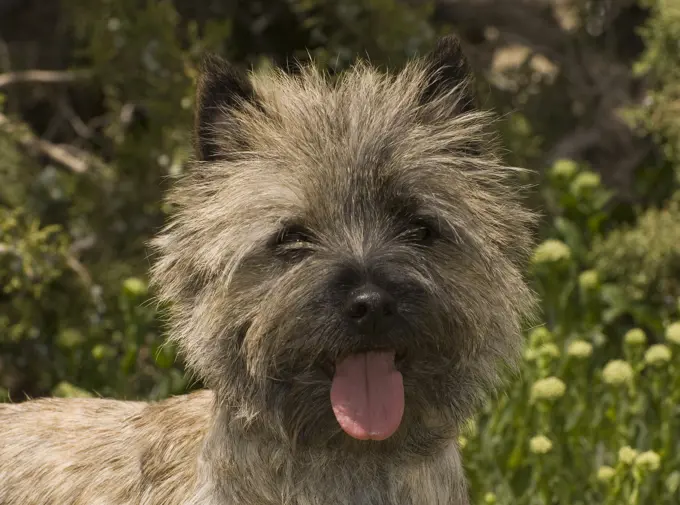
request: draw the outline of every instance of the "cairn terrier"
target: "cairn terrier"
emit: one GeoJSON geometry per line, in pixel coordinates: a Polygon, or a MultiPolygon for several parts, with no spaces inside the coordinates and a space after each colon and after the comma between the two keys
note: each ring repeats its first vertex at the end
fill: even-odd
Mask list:
{"type": "Polygon", "coordinates": [[[531,243],[532,213],[522,207],[514,170],[500,162],[487,131],[491,116],[475,108],[469,69],[456,40],[448,36],[429,55],[413,60],[397,73],[386,73],[361,62],[334,80],[309,66],[292,75],[279,71],[247,76],[217,58],[208,59],[197,91],[196,161],[170,194],[175,214],[153,245],[158,257],[151,274],[161,300],[170,303],[171,339],[178,343],[190,370],[202,379],[209,390],[152,404],[98,399],[46,399],[0,407],[0,505],[463,505],[469,503],[457,440],[460,425],[471,415],[485,392],[500,385],[503,370],[517,362],[522,325],[535,303],[521,272],[531,243]]]}

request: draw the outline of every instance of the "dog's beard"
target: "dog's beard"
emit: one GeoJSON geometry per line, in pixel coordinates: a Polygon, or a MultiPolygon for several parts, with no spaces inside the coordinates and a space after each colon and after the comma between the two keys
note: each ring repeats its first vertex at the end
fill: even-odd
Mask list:
{"type": "MultiPolygon", "coordinates": [[[[413,329],[394,338],[394,348],[405,349],[405,356],[397,362],[393,361],[384,364],[390,373],[399,374],[398,394],[404,395],[396,400],[402,410],[387,436],[362,436],[358,436],[342,424],[347,420],[339,419],[332,391],[337,385],[337,374],[347,372],[342,370],[342,361],[362,358],[367,352],[359,351],[356,340],[334,331],[337,342],[347,341],[354,344],[345,346],[339,345],[311,355],[293,353],[290,345],[267,375],[260,391],[264,394],[265,414],[293,446],[332,448],[351,452],[371,454],[431,454],[444,440],[449,440],[459,424],[468,416],[475,393],[472,382],[463,377],[466,372],[462,366],[464,349],[456,348],[451,334],[439,343],[435,338],[416,338],[413,329]]],[[[343,387],[362,387],[358,384],[343,387]]],[[[349,395],[358,393],[345,391],[349,395]]]]}
{"type": "Polygon", "coordinates": [[[466,390],[466,385],[463,381],[457,391],[452,390],[454,380],[449,372],[444,379],[444,369],[453,370],[454,364],[447,360],[441,359],[416,372],[415,365],[408,365],[403,372],[404,411],[398,427],[394,433],[384,440],[360,440],[347,434],[334,414],[331,401],[332,381],[322,370],[310,368],[296,372],[291,371],[291,376],[285,379],[269,379],[266,389],[266,419],[275,420],[273,424],[293,447],[333,449],[343,452],[390,455],[431,454],[445,441],[450,440],[457,427],[469,414],[470,392],[466,390]]]}

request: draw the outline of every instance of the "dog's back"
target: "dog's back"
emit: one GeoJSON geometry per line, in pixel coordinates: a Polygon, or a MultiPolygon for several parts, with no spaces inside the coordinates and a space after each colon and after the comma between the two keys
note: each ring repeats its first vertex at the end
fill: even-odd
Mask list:
{"type": "Polygon", "coordinates": [[[145,504],[162,505],[181,504],[193,489],[196,463],[202,440],[208,426],[212,395],[207,391],[154,404],[97,399],[45,399],[16,404],[0,404],[0,505],[50,505],[145,504]]]}

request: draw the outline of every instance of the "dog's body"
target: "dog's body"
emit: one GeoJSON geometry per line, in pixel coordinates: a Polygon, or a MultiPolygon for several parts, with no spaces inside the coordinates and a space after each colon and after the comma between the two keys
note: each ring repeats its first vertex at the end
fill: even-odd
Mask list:
{"type": "Polygon", "coordinates": [[[5,505],[207,505],[258,504],[262,505],[299,504],[465,504],[465,484],[458,477],[462,471],[458,452],[453,444],[434,457],[419,457],[398,466],[378,457],[360,464],[329,460],[323,452],[293,459],[273,440],[251,439],[237,428],[214,434],[234,442],[223,447],[210,447],[209,438],[204,458],[216,458],[214,466],[198,459],[210,428],[213,394],[203,391],[153,404],[95,399],[48,399],[0,408],[0,425],[5,426],[0,447],[0,503],[5,505]]]}
{"type": "Polygon", "coordinates": [[[198,91],[196,134],[197,163],[172,193],[174,219],[153,244],[159,256],[152,273],[161,300],[169,302],[172,332],[190,367],[212,390],[151,405],[100,400],[46,400],[0,407],[0,505],[466,505],[466,485],[456,441],[459,425],[472,414],[484,392],[499,385],[500,369],[517,361],[522,320],[532,312],[533,298],[520,272],[529,249],[532,214],[523,209],[508,176],[514,172],[500,163],[483,131],[489,117],[471,107],[465,62],[454,40],[444,39],[433,53],[392,77],[360,64],[334,83],[310,68],[293,77],[281,73],[249,79],[220,62],[209,60],[198,91]]]}

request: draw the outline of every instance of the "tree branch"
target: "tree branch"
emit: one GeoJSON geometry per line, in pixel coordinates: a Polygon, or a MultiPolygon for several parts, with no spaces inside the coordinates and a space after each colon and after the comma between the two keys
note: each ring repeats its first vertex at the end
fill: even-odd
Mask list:
{"type": "Polygon", "coordinates": [[[69,83],[88,78],[90,77],[91,73],[87,71],[61,71],[39,70],[28,70],[24,71],[8,72],[0,75],[0,88],[13,84],[26,82],[49,83],[69,83]]]}
{"type": "Polygon", "coordinates": [[[4,128],[16,139],[19,144],[32,151],[37,152],[68,168],[75,173],[84,173],[92,166],[97,166],[102,167],[106,166],[104,161],[87,152],[72,146],[67,148],[51,143],[39,138],[27,127],[21,127],[15,124],[4,114],[0,113],[0,128],[4,128]]]}

